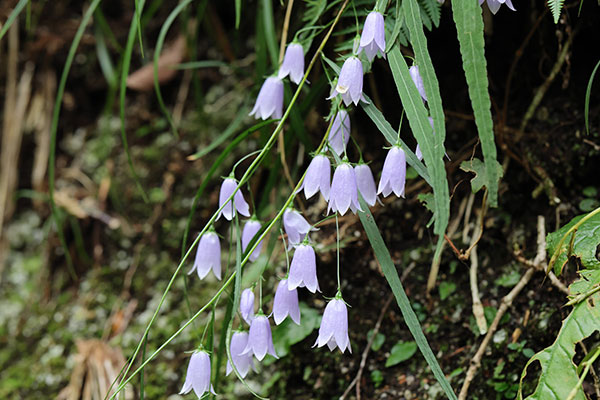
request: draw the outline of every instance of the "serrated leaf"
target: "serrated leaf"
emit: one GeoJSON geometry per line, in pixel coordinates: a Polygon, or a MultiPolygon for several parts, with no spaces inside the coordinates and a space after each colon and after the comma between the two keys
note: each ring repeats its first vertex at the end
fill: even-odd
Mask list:
{"type": "Polygon", "coordinates": [[[305,0],[306,8],[303,14],[303,20],[306,25],[314,25],[325,10],[327,4],[327,0],[305,0]]]}
{"type": "MultiPolygon", "coordinates": [[[[475,177],[471,179],[471,185],[473,193],[477,193],[483,186],[489,187],[489,182],[487,181],[486,166],[480,159],[474,158],[475,159],[463,161],[459,168],[466,172],[471,172],[475,174],[475,177]]],[[[494,160],[496,167],[498,176],[500,179],[503,175],[503,169],[500,163],[494,160]]]]}
{"type": "Polygon", "coordinates": [[[570,295],[575,297],[583,294],[587,293],[600,285],[600,269],[587,269],[579,271],[580,279],[572,283],[569,288],[570,295]]]}
{"type": "MultiPolygon", "coordinates": [[[[575,345],[591,335],[600,328],[600,293],[595,293],[588,299],[576,305],[573,310],[563,322],[555,342],[550,346],[534,355],[527,363],[521,375],[518,399],[523,399],[522,390],[523,381],[527,373],[527,369],[533,362],[538,361],[541,366],[541,373],[535,391],[525,400],[563,400],[567,398],[572,390],[577,386],[579,378],[577,371],[577,366],[572,362],[575,354],[575,345]]],[[[587,400],[581,385],[572,400],[587,400]]]]}
{"type": "Polygon", "coordinates": [[[572,233],[569,233],[569,237],[562,241],[562,245],[558,248],[561,241],[571,228],[575,225],[588,214],[578,216],[574,218],[567,224],[557,231],[547,235],[547,249],[549,256],[553,257],[555,252],[559,252],[554,263],[555,273],[559,274],[571,255],[580,259],[583,266],[588,269],[600,269],[600,262],[596,257],[596,250],[600,244],[600,213],[597,213],[581,224],[575,232],[575,237],[573,241],[572,254],[568,254],[572,233]]]}
{"type": "Polygon", "coordinates": [[[497,171],[497,152],[494,139],[493,124],[491,112],[491,103],[488,89],[487,66],[485,55],[485,44],[483,32],[484,27],[481,7],[474,1],[452,0],[453,17],[455,22],[467,84],[483,154],[485,163],[489,194],[488,199],[490,206],[497,207],[498,187],[498,182],[500,178],[497,171]]]}
{"type": "Polygon", "coordinates": [[[398,364],[411,358],[415,353],[417,349],[417,344],[413,341],[406,342],[400,341],[394,345],[387,360],[386,359],[385,367],[390,367],[398,364]]]}
{"type": "Polygon", "coordinates": [[[564,0],[548,0],[548,5],[553,15],[554,20],[555,24],[557,24],[560,17],[560,13],[564,2],[564,0]]]}
{"type": "Polygon", "coordinates": [[[431,21],[435,27],[438,27],[439,25],[441,14],[441,3],[437,0],[418,0],[419,5],[424,12],[431,21]]]}

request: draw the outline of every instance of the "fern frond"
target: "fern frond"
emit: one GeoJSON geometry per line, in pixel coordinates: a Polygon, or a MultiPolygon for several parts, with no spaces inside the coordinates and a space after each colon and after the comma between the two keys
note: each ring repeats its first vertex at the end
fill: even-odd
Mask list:
{"type": "Polygon", "coordinates": [[[564,0],[548,0],[548,5],[553,15],[554,20],[555,24],[558,23],[561,11],[563,6],[564,0]]]}

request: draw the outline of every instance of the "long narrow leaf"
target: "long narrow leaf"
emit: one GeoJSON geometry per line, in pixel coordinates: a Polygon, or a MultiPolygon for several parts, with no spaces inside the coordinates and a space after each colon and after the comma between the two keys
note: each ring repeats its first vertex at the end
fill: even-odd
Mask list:
{"type": "Polygon", "coordinates": [[[366,211],[358,213],[360,219],[384,275],[390,286],[395,297],[404,319],[420,350],[436,378],[449,399],[455,400],[456,396],[451,386],[447,380],[436,358],[427,341],[417,317],[412,308],[409,300],[405,292],[392,259],[368,206],[361,197],[360,199],[361,207],[366,211]]]}
{"type": "Polygon", "coordinates": [[[28,4],[29,0],[20,0],[10,14],[8,18],[0,31],[0,40],[1,40],[13,23],[23,9],[28,4]]]}
{"type": "Polygon", "coordinates": [[[483,153],[486,173],[486,186],[488,190],[489,205],[496,208],[498,199],[498,186],[499,176],[497,166],[497,153],[494,138],[491,110],[491,103],[489,95],[483,32],[484,27],[481,8],[476,1],[452,0],[453,15],[457,31],[462,59],[470,97],[483,153]]]}
{"type": "Polygon", "coordinates": [[[600,66],[600,60],[599,60],[592,72],[592,73],[588,82],[585,97],[584,116],[586,129],[586,133],[589,135],[590,134],[589,129],[589,106],[592,86],[595,76],[595,75],[597,71],[600,66]]]}
{"type": "Polygon", "coordinates": [[[390,67],[412,131],[418,141],[422,146],[422,152],[431,178],[434,195],[434,214],[435,220],[434,233],[440,236],[444,234],[448,223],[449,213],[449,200],[447,179],[443,159],[443,149],[441,149],[442,157],[435,156],[439,152],[435,148],[435,140],[432,129],[427,118],[427,112],[418,91],[411,78],[408,66],[397,44],[388,54],[390,67]]]}

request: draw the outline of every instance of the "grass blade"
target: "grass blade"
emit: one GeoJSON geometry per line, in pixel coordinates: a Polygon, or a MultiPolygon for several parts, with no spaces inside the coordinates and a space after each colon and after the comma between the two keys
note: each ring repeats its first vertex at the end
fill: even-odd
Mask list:
{"type": "Polygon", "coordinates": [[[362,197],[360,197],[361,208],[366,211],[358,213],[360,219],[376,257],[395,297],[404,319],[420,350],[437,380],[440,384],[446,395],[450,399],[455,400],[456,396],[451,386],[442,371],[433,353],[423,332],[417,317],[412,308],[409,300],[404,290],[397,271],[373,217],[367,205],[362,197]]]}
{"type": "Polygon", "coordinates": [[[453,17],[455,22],[465,74],[483,154],[486,172],[486,186],[488,190],[489,205],[496,208],[498,200],[498,186],[499,176],[497,166],[497,153],[494,139],[493,124],[491,112],[491,103],[488,88],[488,84],[483,31],[484,27],[481,8],[476,1],[452,0],[453,17]]]}
{"type": "Polygon", "coordinates": [[[57,90],[51,124],[50,135],[50,144],[48,172],[49,190],[49,197],[52,216],[55,223],[58,235],[65,252],[65,256],[70,273],[73,279],[77,279],[73,264],[61,225],[62,222],[54,199],[55,181],[55,165],[58,123],[67,79],[79,44],[86,28],[95,10],[100,3],[100,0],[93,0],[84,14],[72,42],[66,59],[57,90]]]}
{"type": "MultiPolygon", "coordinates": [[[[145,203],[149,203],[149,199],[140,181],[138,174],[136,173],[128,143],[125,127],[125,109],[126,83],[129,72],[136,33],[138,22],[138,18],[133,18],[131,24],[123,56],[119,90],[119,101],[120,127],[121,137],[129,168],[135,182],[137,188],[142,196],[145,203]]],[[[138,7],[140,11],[143,10],[145,0],[139,0],[138,7]]]]}
{"type": "Polygon", "coordinates": [[[30,1],[28,0],[20,0],[10,14],[5,23],[2,27],[0,31],[0,41],[12,25],[15,20],[28,3],[30,1]]]}
{"type": "Polygon", "coordinates": [[[589,135],[590,134],[589,129],[589,106],[592,86],[595,76],[595,75],[597,71],[600,66],[600,60],[599,60],[592,72],[592,73],[588,82],[585,97],[584,116],[586,129],[586,133],[589,135]]]}

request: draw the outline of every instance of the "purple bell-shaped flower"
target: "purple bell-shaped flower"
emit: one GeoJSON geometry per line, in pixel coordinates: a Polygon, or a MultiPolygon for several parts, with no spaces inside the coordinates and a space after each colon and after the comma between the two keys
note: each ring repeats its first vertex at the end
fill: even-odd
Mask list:
{"type": "Polygon", "coordinates": [[[386,49],[384,18],[380,12],[373,11],[368,14],[365,22],[360,40],[359,54],[363,50],[369,61],[372,61],[377,54],[378,54],[385,58],[385,47],[386,49]]]}
{"type": "Polygon", "coordinates": [[[283,322],[288,315],[298,325],[300,325],[300,313],[298,297],[298,293],[296,288],[290,290],[289,288],[287,279],[283,279],[278,284],[275,294],[273,304],[273,314],[275,323],[278,325],[283,322]]]}
{"type": "Polygon", "coordinates": [[[296,42],[292,42],[287,47],[284,58],[278,73],[278,78],[282,79],[289,75],[292,82],[299,84],[304,74],[304,53],[302,45],[296,42]]]}
{"type": "Polygon", "coordinates": [[[306,236],[309,231],[311,230],[311,226],[301,214],[296,209],[289,208],[284,212],[283,219],[283,224],[285,231],[287,235],[290,246],[295,246],[302,242],[306,236]]]}
{"type": "Polygon", "coordinates": [[[362,163],[355,166],[354,168],[356,179],[358,192],[359,192],[365,201],[370,207],[374,206],[377,200],[377,197],[375,181],[371,169],[366,163],[362,163]]]}
{"type": "Polygon", "coordinates": [[[271,117],[278,119],[282,117],[283,113],[284,87],[280,77],[272,76],[266,79],[260,90],[254,106],[250,114],[248,115],[254,115],[256,119],[261,118],[265,120],[271,117]]]}
{"type": "Polygon", "coordinates": [[[242,353],[243,354],[250,354],[255,356],[261,362],[267,353],[276,358],[278,358],[273,345],[271,329],[268,318],[260,311],[253,320],[250,327],[248,341],[246,347],[242,353]]]}
{"type": "Polygon", "coordinates": [[[208,231],[203,234],[199,242],[193,267],[188,273],[189,274],[196,271],[200,279],[204,279],[211,269],[217,279],[221,280],[221,251],[219,237],[214,231],[208,231]]]}
{"type": "Polygon", "coordinates": [[[218,220],[222,214],[227,220],[231,221],[235,214],[236,210],[242,215],[248,217],[250,216],[249,206],[244,197],[241,191],[241,188],[236,192],[233,198],[233,201],[235,205],[235,210],[233,209],[231,201],[226,202],[229,197],[233,194],[237,186],[236,179],[229,177],[223,181],[220,191],[219,198],[219,209],[224,205],[217,218],[218,220]]]}
{"type": "MultiPolygon", "coordinates": [[[[232,336],[230,346],[231,357],[234,365],[241,377],[245,378],[251,367],[254,370],[254,362],[251,354],[242,354],[246,347],[248,342],[248,332],[242,331],[235,331],[232,336]]],[[[230,361],[227,361],[226,375],[229,375],[233,370],[230,361]]]]}
{"type": "Polygon", "coordinates": [[[243,319],[250,325],[254,317],[254,301],[255,297],[252,289],[248,288],[243,290],[241,294],[240,303],[240,312],[243,319]]]}
{"type": "Polygon", "coordinates": [[[336,85],[333,89],[328,99],[331,99],[340,94],[346,106],[347,106],[353,102],[356,106],[360,100],[364,101],[362,92],[363,84],[363,69],[361,61],[355,56],[351,56],[344,62],[336,85]]]}
{"type": "Polygon", "coordinates": [[[414,83],[417,88],[419,93],[424,101],[427,102],[427,97],[424,86],[423,80],[420,74],[419,69],[417,65],[414,65],[409,68],[409,72],[412,79],[414,83]]]}
{"type": "Polygon", "coordinates": [[[289,290],[293,290],[299,287],[306,287],[310,292],[315,293],[316,291],[320,291],[316,271],[316,256],[313,247],[308,244],[304,243],[296,247],[291,264],[287,284],[289,290]]]}
{"type": "MultiPolygon", "coordinates": [[[[261,229],[261,225],[259,221],[255,219],[249,219],[245,224],[242,233],[241,242],[242,248],[242,252],[245,252],[248,246],[254,237],[261,229]]],[[[262,239],[256,247],[252,253],[249,258],[250,261],[255,261],[259,257],[262,247],[262,239]]]]}
{"type": "Polygon", "coordinates": [[[333,178],[328,207],[328,212],[332,210],[338,212],[343,216],[349,208],[355,214],[357,210],[362,211],[358,199],[357,182],[355,172],[351,165],[347,162],[342,162],[336,169],[333,178]]]}
{"type": "Polygon", "coordinates": [[[323,154],[319,154],[313,158],[307,169],[305,177],[301,187],[300,187],[299,191],[303,189],[306,199],[310,198],[320,190],[325,200],[329,199],[330,186],[331,168],[329,159],[323,154]]]}
{"type": "Polygon", "coordinates": [[[350,118],[346,110],[340,109],[336,114],[328,138],[328,147],[341,157],[345,151],[350,138],[351,127],[350,118]]]}
{"type": "MultiPolygon", "coordinates": [[[[513,11],[516,11],[511,1],[512,0],[487,0],[487,3],[488,7],[493,14],[496,14],[500,7],[504,4],[510,9],[513,11]]],[[[479,4],[482,5],[485,0],[479,0],[479,4]]]]}
{"type": "Polygon", "coordinates": [[[385,160],[379,184],[377,194],[382,194],[386,197],[393,192],[397,197],[404,197],[406,174],[406,159],[405,152],[398,146],[394,146],[389,151],[385,160]]]}
{"type": "Polygon", "coordinates": [[[209,354],[205,351],[201,350],[193,353],[189,362],[184,384],[179,394],[187,394],[193,389],[198,398],[202,398],[204,394],[210,391],[211,393],[216,394],[210,382],[211,376],[211,362],[209,354]]]}
{"type": "Polygon", "coordinates": [[[348,332],[348,315],[347,308],[339,292],[335,299],[334,297],[327,305],[324,312],[319,330],[319,334],[314,346],[322,347],[327,344],[331,352],[336,346],[343,352],[347,349],[352,353],[348,332]]]}

